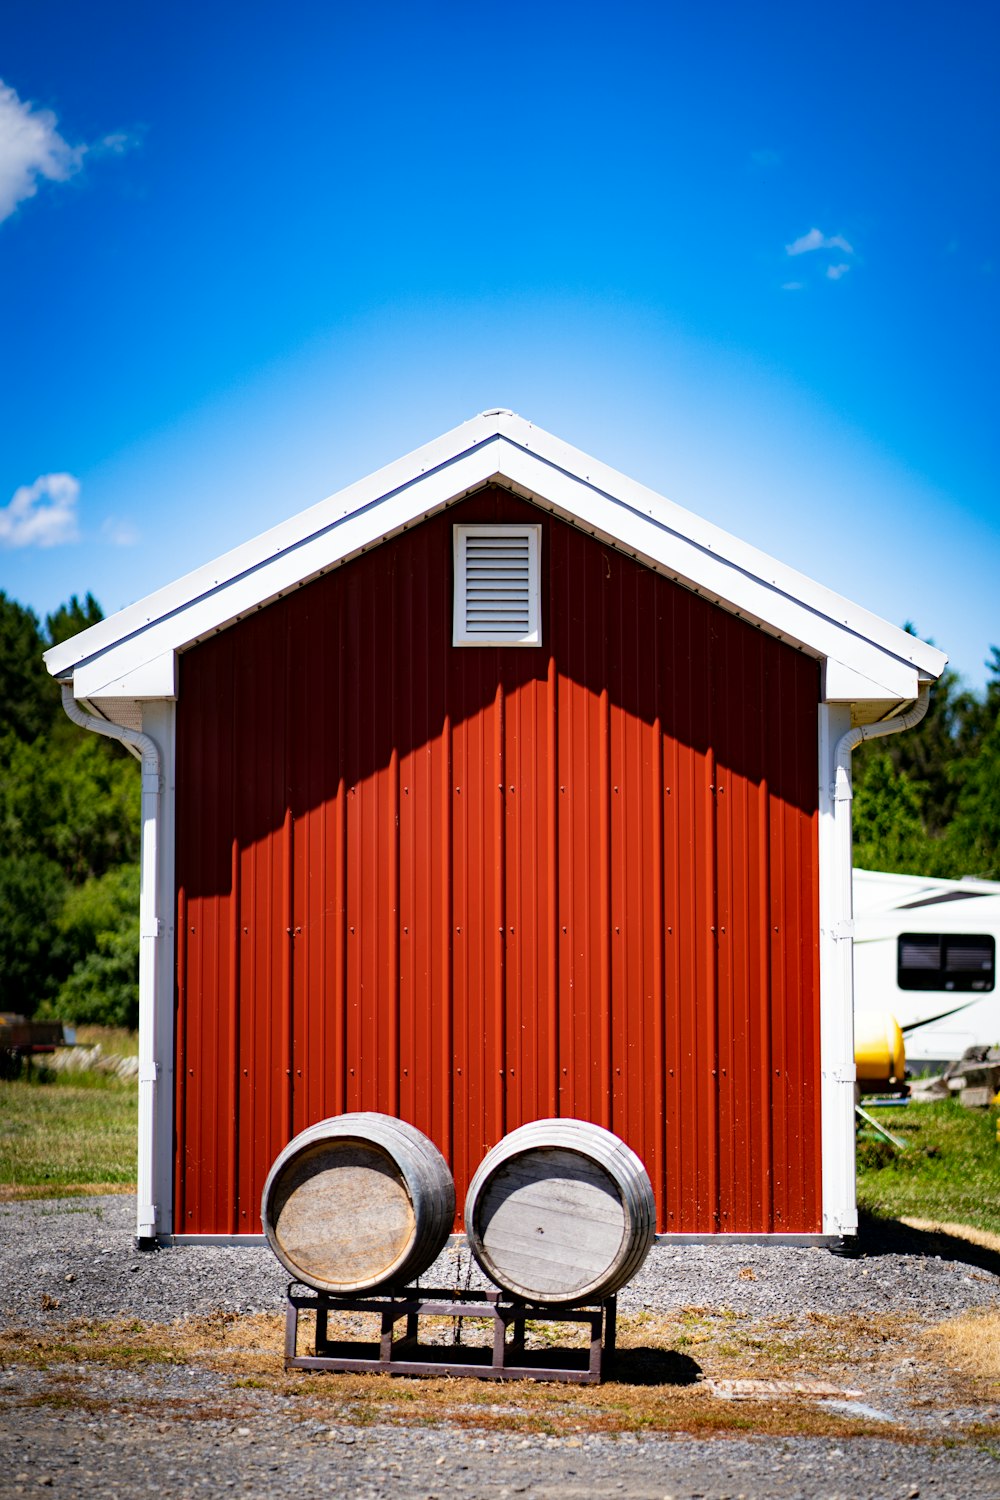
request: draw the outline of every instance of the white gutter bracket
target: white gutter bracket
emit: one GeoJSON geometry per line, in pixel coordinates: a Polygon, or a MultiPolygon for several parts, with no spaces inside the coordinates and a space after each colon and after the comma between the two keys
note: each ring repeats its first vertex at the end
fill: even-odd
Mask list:
{"type": "Polygon", "coordinates": [[[846,1083],[855,1084],[857,1077],[856,1066],[845,1066],[824,1070],[824,1076],[832,1078],[836,1083],[846,1083]]]}
{"type": "Polygon", "coordinates": [[[155,1042],[158,1005],[157,982],[157,944],[165,928],[158,916],[158,836],[162,785],[160,749],[149,735],[92,715],[79,706],[70,683],[61,683],[63,709],[72,722],[85,729],[120,741],[141,759],[142,792],[140,882],[139,1031],[137,1209],[136,1240],[141,1245],[155,1242],[158,1226],[158,1207],[153,1201],[153,1164],[155,1157],[156,1090],[159,1069],[155,1059],[155,1042]]]}

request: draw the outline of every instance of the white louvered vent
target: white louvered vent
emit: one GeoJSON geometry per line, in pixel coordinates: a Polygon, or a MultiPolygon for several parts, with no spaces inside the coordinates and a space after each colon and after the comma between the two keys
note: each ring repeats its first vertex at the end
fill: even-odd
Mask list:
{"type": "Polygon", "coordinates": [[[454,646],[493,646],[506,645],[537,646],[541,644],[539,596],[540,525],[487,526],[454,526],[455,567],[454,646]]]}

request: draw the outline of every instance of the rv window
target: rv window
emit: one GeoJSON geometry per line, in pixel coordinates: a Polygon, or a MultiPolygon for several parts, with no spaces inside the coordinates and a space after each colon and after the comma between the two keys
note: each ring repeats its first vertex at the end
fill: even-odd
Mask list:
{"type": "Polygon", "coordinates": [[[995,940],[989,935],[903,933],[898,940],[897,984],[903,990],[992,991],[994,987],[995,959],[995,940]]]}

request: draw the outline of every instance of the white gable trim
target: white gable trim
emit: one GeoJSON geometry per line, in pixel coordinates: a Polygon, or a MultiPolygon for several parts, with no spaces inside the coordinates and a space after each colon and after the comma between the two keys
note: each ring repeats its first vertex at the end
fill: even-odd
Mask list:
{"type": "MultiPolygon", "coordinates": [[[[725,533],[716,532],[711,541],[695,539],[653,514],[563,472],[551,469],[543,493],[549,502],[546,508],[591,531],[593,535],[781,639],[818,657],[846,656],[856,671],[880,684],[887,698],[908,701],[918,695],[918,672],[914,662],[889,652],[853,629],[850,612],[863,617],[863,611],[725,533]],[[730,544],[728,557],[720,554],[719,537],[730,544]],[[843,624],[825,610],[830,609],[843,616],[843,624]],[[809,590],[817,597],[809,601],[801,596],[809,590]]],[[[505,451],[503,473],[520,494],[537,497],[537,458],[518,450],[505,451]]],[[[869,617],[908,645],[923,646],[905,633],[869,617]]]]}
{"type": "MultiPolygon", "coordinates": [[[[176,651],[210,635],[488,484],[502,480],[497,468],[497,439],[411,481],[405,488],[376,502],[368,501],[338,517],[317,516],[317,531],[284,541],[281,526],[102,623],[129,627],[136,612],[134,632],[119,642],[112,638],[106,647],[84,660],[73,672],[76,696],[112,695],[107,684],[113,680],[128,682],[130,672],[168,651],[176,651]]],[[[88,646],[89,630],[74,638],[80,649],[88,646]]],[[[45,655],[50,670],[59,675],[51,651],[45,655]]],[[[332,504],[328,501],[312,509],[319,512],[332,504]]]]}
{"type": "MultiPolygon", "coordinates": [[[[197,631],[188,632],[181,624],[193,608],[216,622],[208,630],[219,628],[337,562],[392,533],[421,514],[428,513],[498,477],[496,463],[498,434],[480,417],[244,543],[45,653],[48,670],[58,677],[103,652],[116,649],[153,628],[174,624],[162,633],[175,650],[200,638],[197,631]],[[203,608],[230,591],[245,602],[243,609],[203,608]],[[335,535],[338,543],[322,545],[324,538],[335,535]],[[256,585],[247,586],[254,575],[259,575],[256,585]],[[467,441],[456,443],[470,428],[467,441]]],[[[157,653],[142,652],[147,660],[157,653]]]]}
{"type": "Polygon", "coordinates": [[[823,674],[838,702],[863,684],[865,698],[907,701],[917,696],[918,681],[938,678],[948,659],[940,652],[509,412],[488,412],[45,653],[48,667],[55,677],[73,678],[75,696],[173,697],[173,654],[488,484],[501,484],[754,624],[835,667],[823,674]]]}

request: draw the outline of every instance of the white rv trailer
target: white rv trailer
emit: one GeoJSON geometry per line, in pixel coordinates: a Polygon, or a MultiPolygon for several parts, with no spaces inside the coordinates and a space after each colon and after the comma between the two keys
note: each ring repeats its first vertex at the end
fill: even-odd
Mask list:
{"type": "Polygon", "coordinates": [[[957,881],[854,869],[853,876],[854,924],[854,1009],[891,1011],[904,1032],[908,1071],[913,1074],[923,1073],[958,1057],[971,1045],[1000,1046],[1000,992],[996,988],[996,955],[1000,930],[1000,882],[967,878],[957,881]]]}

